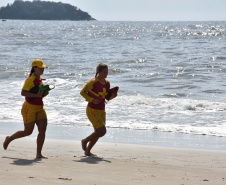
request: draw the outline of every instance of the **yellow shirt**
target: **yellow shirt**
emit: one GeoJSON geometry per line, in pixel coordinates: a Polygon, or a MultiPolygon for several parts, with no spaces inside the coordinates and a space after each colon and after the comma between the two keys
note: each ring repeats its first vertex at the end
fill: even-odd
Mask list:
{"type": "Polygon", "coordinates": [[[105,101],[102,101],[101,100],[100,104],[93,104],[92,101],[94,98],[95,97],[95,99],[99,99],[99,97],[92,96],[89,93],[89,91],[91,91],[98,96],[100,96],[100,100],[102,98],[104,100],[105,100],[106,95],[107,95],[110,88],[110,83],[106,78],[104,84],[100,82],[98,77],[94,77],[96,78],[91,79],[84,87],[81,91],[80,94],[89,102],[88,105],[90,107],[94,109],[101,110],[105,110],[105,101]]]}

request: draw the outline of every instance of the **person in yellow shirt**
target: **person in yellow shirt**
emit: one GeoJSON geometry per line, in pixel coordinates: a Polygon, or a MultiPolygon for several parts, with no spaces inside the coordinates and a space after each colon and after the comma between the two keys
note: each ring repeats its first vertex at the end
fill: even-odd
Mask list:
{"type": "Polygon", "coordinates": [[[23,86],[21,93],[22,96],[25,96],[25,101],[23,104],[21,112],[24,122],[24,130],[18,131],[12,135],[11,136],[7,136],[3,144],[3,148],[6,150],[10,142],[16,139],[31,135],[34,129],[35,124],[37,125],[38,129],[37,145],[37,149],[36,158],[48,158],[44,156],[43,156],[41,150],[42,152],[43,145],[45,140],[45,136],[47,125],[47,116],[44,107],[43,101],[42,98],[48,95],[48,91],[41,92],[41,91],[38,86],[43,84],[41,76],[44,72],[44,68],[48,66],[44,65],[43,61],[39,59],[35,59],[32,63],[32,68],[29,76],[26,80],[23,86]]]}
{"type": "MultiPolygon", "coordinates": [[[[80,93],[88,102],[86,113],[88,118],[92,124],[94,128],[94,132],[86,138],[81,141],[82,147],[83,151],[84,149],[84,154],[88,156],[96,156],[90,152],[93,147],[101,136],[102,138],[106,133],[106,128],[105,126],[106,122],[105,101],[106,98],[110,89],[110,82],[106,79],[108,74],[108,65],[103,63],[102,63],[97,66],[96,71],[96,76],[87,83],[81,91],[80,93]]],[[[113,93],[111,98],[108,99],[114,99],[117,95],[117,93],[113,93]]]]}

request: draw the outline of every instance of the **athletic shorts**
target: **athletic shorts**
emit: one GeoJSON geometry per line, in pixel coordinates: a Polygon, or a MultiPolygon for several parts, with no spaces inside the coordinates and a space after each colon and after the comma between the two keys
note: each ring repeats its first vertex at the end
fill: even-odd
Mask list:
{"type": "Polygon", "coordinates": [[[92,124],[95,130],[96,129],[97,129],[103,126],[105,126],[106,122],[106,114],[105,110],[99,110],[91,108],[88,106],[87,105],[86,113],[88,118],[92,124]]]}
{"type": "Polygon", "coordinates": [[[43,119],[47,119],[47,116],[45,111],[44,106],[40,105],[33,105],[25,101],[22,107],[21,113],[23,117],[24,123],[36,122],[37,121],[43,119]]]}

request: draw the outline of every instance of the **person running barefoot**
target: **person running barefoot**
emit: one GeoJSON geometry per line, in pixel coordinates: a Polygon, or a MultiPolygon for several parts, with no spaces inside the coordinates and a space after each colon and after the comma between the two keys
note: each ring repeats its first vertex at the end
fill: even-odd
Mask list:
{"type": "Polygon", "coordinates": [[[45,135],[47,126],[47,117],[42,99],[46,96],[48,95],[48,91],[41,92],[39,88],[39,85],[43,84],[41,76],[44,72],[44,68],[48,66],[44,65],[43,61],[39,59],[35,59],[32,63],[32,68],[29,76],[26,80],[22,89],[21,94],[23,96],[25,96],[25,101],[23,104],[21,112],[24,122],[24,130],[18,131],[12,135],[6,137],[3,146],[3,147],[6,151],[8,146],[13,140],[18,139],[27,136],[31,135],[34,129],[35,124],[37,125],[38,129],[37,145],[37,149],[36,158],[48,158],[42,155],[42,150],[45,139],[45,135]]]}
{"type": "MultiPolygon", "coordinates": [[[[106,78],[108,74],[108,68],[107,64],[102,63],[97,66],[95,78],[91,79],[84,87],[81,91],[80,93],[88,102],[86,113],[88,118],[92,124],[94,128],[94,132],[86,138],[81,141],[82,149],[84,150],[84,154],[88,156],[96,156],[95,154],[91,153],[91,150],[101,136],[102,138],[106,133],[106,128],[105,126],[106,122],[105,101],[107,95],[110,88],[110,83],[106,78]]],[[[118,95],[115,93],[113,93],[111,99],[115,98],[118,95]]]]}

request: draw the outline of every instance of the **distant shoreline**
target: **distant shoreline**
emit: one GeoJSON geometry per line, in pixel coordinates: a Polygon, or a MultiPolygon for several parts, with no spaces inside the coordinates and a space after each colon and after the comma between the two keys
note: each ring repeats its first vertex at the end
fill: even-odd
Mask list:
{"type": "Polygon", "coordinates": [[[226,22],[226,21],[131,21],[133,20],[129,21],[124,21],[114,20],[116,21],[112,20],[95,20],[97,19],[89,20],[67,20],[69,19],[61,20],[45,20],[39,19],[41,20],[36,19],[32,20],[34,19],[1,19],[0,17],[0,20],[4,21],[15,20],[30,21],[35,21],[33,20],[38,21],[79,21],[77,22],[81,21],[85,21],[89,22],[90,21],[105,22],[170,22],[174,23],[179,22],[186,22],[191,23],[189,22],[200,23],[215,22],[226,22]]]}
{"type": "Polygon", "coordinates": [[[60,2],[38,1],[32,1],[34,2],[26,1],[14,1],[14,3],[9,5],[9,4],[5,7],[1,7],[0,10],[0,19],[4,20],[9,19],[30,20],[68,20],[81,21],[79,20],[86,21],[91,21],[96,20],[87,13],[76,7],[69,4],[62,3],[60,2]]]}
{"type": "Polygon", "coordinates": [[[5,21],[13,20],[17,20],[32,21],[88,21],[86,22],[93,21],[99,21],[95,19],[91,20],[71,20],[67,19],[63,20],[64,19],[58,20],[52,20],[38,19],[0,19],[1,20],[4,22],[5,21]]]}

